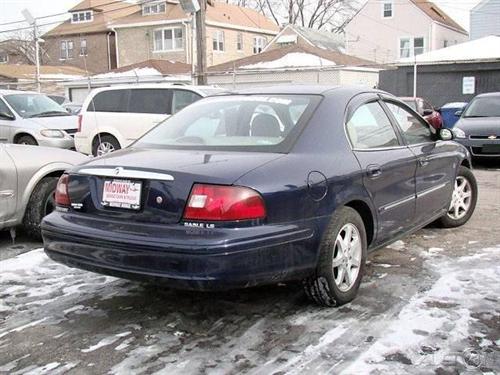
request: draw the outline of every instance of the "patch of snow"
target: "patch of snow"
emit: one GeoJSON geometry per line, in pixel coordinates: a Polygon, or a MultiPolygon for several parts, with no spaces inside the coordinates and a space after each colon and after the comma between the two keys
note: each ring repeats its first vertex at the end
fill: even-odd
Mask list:
{"type": "Polygon", "coordinates": [[[406,243],[401,240],[399,240],[387,246],[387,248],[400,251],[405,249],[406,247],[406,243]]]}
{"type": "Polygon", "coordinates": [[[146,67],[144,68],[137,68],[122,72],[111,72],[99,74],[92,76],[91,79],[115,78],[121,78],[126,77],[130,78],[137,77],[146,77],[159,76],[163,76],[163,74],[157,70],[153,68],[146,67]]]}
{"type": "Polygon", "coordinates": [[[132,333],[129,331],[107,337],[104,338],[97,343],[97,344],[93,345],[86,349],[82,349],[81,352],[86,353],[88,353],[96,350],[101,348],[102,347],[111,345],[120,339],[121,338],[129,335],[132,333]]]}
{"type": "Polygon", "coordinates": [[[0,367],[0,373],[10,373],[10,371],[17,367],[18,363],[22,360],[29,357],[30,356],[29,352],[28,354],[16,359],[1,366],[0,367]]]}
{"type": "Polygon", "coordinates": [[[286,55],[276,60],[259,62],[259,63],[242,66],[239,68],[244,69],[272,69],[287,68],[310,67],[333,66],[337,65],[335,62],[325,59],[315,55],[306,53],[298,52],[294,52],[286,55]]]}
{"type": "Polygon", "coordinates": [[[45,316],[44,318],[34,321],[18,327],[11,329],[7,331],[0,332],[0,338],[5,336],[11,333],[15,332],[19,332],[27,328],[29,328],[37,325],[48,319],[45,316]]]}

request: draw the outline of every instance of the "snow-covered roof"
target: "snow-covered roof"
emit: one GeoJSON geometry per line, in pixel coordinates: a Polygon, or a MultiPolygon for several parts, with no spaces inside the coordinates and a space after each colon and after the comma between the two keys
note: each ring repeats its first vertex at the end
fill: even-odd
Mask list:
{"type": "Polygon", "coordinates": [[[111,71],[107,73],[98,74],[91,77],[93,79],[115,78],[132,77],[144,77],[163,76],[163,74],[154,68],[144,67],[142,68],[137,68],[126,71],[116,72],[111,71]]]}
{"type": "Polygon", "coordinates": [[[283,56],[275,60],[259,62],[260,63],[246,65],[239,67],[242,69],[269,69],[292,68],[314,67],[335,66],[336,64],[335,62],[325,59],[313,54],[298,52],[294,52],[283,56]]]}
{"type": "Polygon", "coordinates": [[[500,36],[492,36],[494,35],[459,44],[422,54],[415,57],[400,59],[399,64],[404,65],[417,63],[418,64],[432,64],[447,63],[470,62],[500,60],[500,36]]]}

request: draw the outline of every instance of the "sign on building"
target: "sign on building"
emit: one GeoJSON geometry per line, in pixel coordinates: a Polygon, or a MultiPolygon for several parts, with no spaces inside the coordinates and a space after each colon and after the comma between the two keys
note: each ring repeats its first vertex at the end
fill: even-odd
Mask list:
{"type": "Polygon", "coordinates": [[[464,95],[471,94],[475,94],[475,77],[463,77],[463,81],[462,90],[464,95]]]}

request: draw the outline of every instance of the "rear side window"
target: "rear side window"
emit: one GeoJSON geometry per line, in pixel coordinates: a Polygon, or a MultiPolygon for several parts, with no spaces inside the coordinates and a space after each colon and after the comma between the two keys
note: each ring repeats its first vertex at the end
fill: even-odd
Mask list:
{"type": "Polygon", "coordinates": [[[132,89],[130,96],[129,112],[134,113],[163,114],[171,114],[171,90],[167,89],[132,89]]]}
{"type": "Polygon", "coordinates": [[[86,111],[95,112],[127,112],[129,90],[111,90],[101,92],[94,96],[89,105],[86,111]]]}
{"type": "Polygon", "coordinates": [[[398,146],[399,142],[395,131],[391,124],[389,119],[381,106],[378,102],[372,102],[363,105],[356,109],[356,110],[348,121],[346,126],[348,135],[351,141],[353,148],[360,149],[384,148],[398,146]]]}
{"type": "Polygon", "coordinates": [[[433,141],[433,135],[429,126],[428,126],[422,121],[406,109],[401,106],[394,103],[386,102],[387,106],[394,116],[402,131],[404,137],[408,144],[419,144],[433,141]]]}
{"type": "Polygon", "coordinates": [[[196,93],[190,91],[184,90],[174,90],[173,94],[172,105],[172,114],[177,112],[196,101],[202,98],[196,93]]]}

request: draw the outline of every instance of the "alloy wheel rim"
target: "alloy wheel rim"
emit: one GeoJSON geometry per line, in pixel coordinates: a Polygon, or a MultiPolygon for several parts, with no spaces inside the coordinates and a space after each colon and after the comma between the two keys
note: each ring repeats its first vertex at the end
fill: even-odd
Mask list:
{"type": "Polygon", "coordinates": [[[99,144],[97,150],[97,156],[99,156],[115,151],[115,149],[113,145],[109,142],[103,142],[99,144]]]}
{"type": "Polygon", "coordinates": [[[347,223],[342,227],[337,236],[333,253],[333,259],[332,264],[334,281],[339,290],[343,292],[349,291],[353,286],[358,276],[361,264],[362,248],[361,239],[358,228],[353,223],[347,223]]]}
{"type": "Polygon", "coordinates": [[[463,176],[458,176],[455,181],[455,184],[449,209],[447,214],[451,219],[455,220],[459,220],[466,216],[469,211],[471,205],[472,197],[472,188],[470,182],[463,176]]]}

